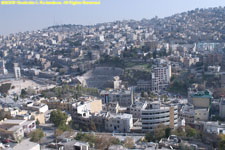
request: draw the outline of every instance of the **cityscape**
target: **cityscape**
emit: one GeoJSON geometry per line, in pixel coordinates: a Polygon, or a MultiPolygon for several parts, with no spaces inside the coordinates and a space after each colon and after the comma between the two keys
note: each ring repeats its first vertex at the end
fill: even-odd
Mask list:
{"type": "Polygon", "coordinates": [[[5,150],[127,150],[133,149],[138,150],[225,150],[225,6],[200,8],[182,12],[166,17],[161,18],[157,16],[149,19],[134,20],[134,19],[121,20],[90,25],[67,24],[53,25],[42,29],[15,33],[0,36],[0,149],[5,150]]]}

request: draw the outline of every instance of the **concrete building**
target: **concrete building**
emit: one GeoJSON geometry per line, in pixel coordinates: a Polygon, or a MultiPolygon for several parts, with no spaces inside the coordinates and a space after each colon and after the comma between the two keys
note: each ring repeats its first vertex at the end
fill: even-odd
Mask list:
{"type": "Polygon", "coordinates": [[[139,91],[143,91],[147,92],[151,90],[151,81],[148,81],[140,80],[137,82],[137,86],[136,90],[139,91]]]}
{"type": "Polygon", "coordinates": [[[147,107],[147,103],[145,102],[137,102],[139,101],[136,102],[129,107],[128,108],[129,115],[130,114],[134,115],[133,116],[133,118],[141,118],[141,110],[145,109],[147,107]]]}
{"type": "Polygon", "coordinates": [[[104,104],[103,106],[103,110],[104,112],[108,112],[117,114],[119,111],[120,107],[118,102],[111,102],[107,104],[104,104]]]}
{"type": "Polygon", "coordinates": [[[194,109],[195,113],[195,117],[194,115],[195,121],[208,121],[209,117],[209,108],[196,108],[194,109]]]}
{"type": "Polygon", "coordinates": [[[154,102],[152,103],[148,103],[146,108],[142,109],[141,113],[142,125],[142,131],[146,132],[149,131],[154,131],[155,127],[156,127],[161,124],[163,124],[170,127],[171,128],[175,128],[177,127],[178,119],[178,110],[177,106],[167,105],[160,104],[159,102],[154,102]]]}
{"type": "Polygon", "coordinates": [[[183,63],[186,68],[187,66],[187,68],[197,63],[198,61],[199,63],[199,58],[198,57],[196,58],[188,57],[184,57],[183,63]]]}
{"type": "Polygon", "coordinates": [[[202,108],[210,108],[211,106],[211,102],[213,97],[212,96],[211,92],[207,90],[205,91],[197,92],[191,95],[190,98],[190,102],[195,106],[193,107],[202,108]]]}
{"type": "Polygon", "coordinates": [[[154,66],[153,65],[152,72],[152,80],[154,80],[154,84],[151,85],[155,87],[152,87],[152,89],[153,89],[157,88],[154,86],[158,84],[159,85],[159,89],[163,89],[167,87],[170,82],[171,74],[172,76],[171,66],[170,64],[164,65],[160,64],[162,65],[154,66]]]}
{"type": "Polygon", "coordinates": [[[72,107],[73,107],[73,111],[75,114],[79,114],[80,116],[87,117],[89,116],[93,113],[100,113],[102,110],[102,101],[99,99],[88,97],[82,97],[84,98],[82,102],[82,98],[80,98],[80,101],[73,104],[72,107]]]}
{"type": "Polygon", "coordinates": [[[214,53],[210,53],[208,54],[203,57],[203,62],[204,66],[205,66],[212,65],[210,66],[217,65],[221,65],[223,61],[223,55],[221,53],[217,53],[213,52],[214,53]]]}
{"type": "Polygon", "coordinates": [[[225,124],[222,124],[217,121],[218,122],[203,122],[204,126],[204,130],[209,133],[213,134],[217,134],[217,135],[221,134],[225,134],[225,124]]]}
{"type": "Polygon", "coordinates": [[[195,118],[195,114],[194,107],[193,105],[184,105],[183,107],[182,105],[181,111],[180,109],[179,116],[184,119],[185,119],[185,124],[190,124],[194,123],[195,118]]]}
{"type": "Polygon", "coordinates": [[[223,118],[225,117],[225,100],[223,99],[221,99],[219,105],[219,116],[223,118]]]}
{"type": "Polygon", "coordinates": [[[221,68],[220,66],[208,66],[208,72],[213,73],[219,73],[221,68]]]}
{"type": "Polygon", "coordinates": [[[133,118],[131,114],[117,114],[107,113],[105,120],[105,130],[112,132],[114,131],[116,132],[120,132],[124,133],[126,132],[130,132],[130,131],[133,126],[133,118]]]}
{"type": "Polygon", "coordinates": [[[18,63],[14,63],[14,75],[16,79],[22,78],[21,77],[21,73],[20,68],[18,63]]]}
{"type": "Polygon", "coordinates": [[[0,60],[0,73],[1,75],[5,75],[9,73],[8,72],[6,68],[5,67],[5,61],[4,60],[0,60]]]}
{"type": "Polygon", "coordinates": [[[122,81],[120,80],[119,76],[115,76],[117,77],[114,77],[114,82],[113,80],[114,88],[116,90],[120,89],[122,81]]]}
{"type": "Polygon", "coordinates": [[[59,149],[60,150],[88,150],[89,148],[89,144],[86,142],[84,142],[72,140],[73,141],[68,141],[70,142],[60,144],[59,149]]]}
{"type": "Polygon", "coordinates": [[[151,89],[152,91],[157,93],[158,92],[160,91],[160,84],[159,77],[156,77],[155,74],[152,74],[151,85],[151,89]]]}
{"type": "Polygon", "coordinates": [[[220,86],[221,88],[225,88],[225,74],[224,73],[220,75],[220,86]]]}
{"type": "Polygon", "coordinates": [[[101,95],[103,103],[103,104],[105,103],[114,102],[118,102],[120,106],[127,107],[131,105],[132,103],[133,105],[133,91],[132,89],[130,90],[119,90],[101,91],[100,95],[101,95]]]}
{"type": "Polygon", "coordinates": [[[40,113],[44,113],[48,111],[48,105],[43,103],[37,103],[29,102],[31,103],[27,103],[24,107],[24,109],[34,111],[36,111],[40,113]]]}
{"type": "Polygon", "coordinates": [[[47,104],[49,109],[59,109],[65,111],[72,112],[72,104],[75,102],[71,102],[66,100],[50,99],[48,100],[43,100],[42,102],[46,104],[47,104]]]}
{"type": "Polygon", "coordinates": [[[1,136],[11,138],[12,140],[19,141],[23,139],[25,133],[25,135],[26,135],[30,133],[32,131],[36,129],[36,125],[35,120],[18,120],[9,119],[5,120],[2,120],[0,123],[0,134],[1,136]]]}

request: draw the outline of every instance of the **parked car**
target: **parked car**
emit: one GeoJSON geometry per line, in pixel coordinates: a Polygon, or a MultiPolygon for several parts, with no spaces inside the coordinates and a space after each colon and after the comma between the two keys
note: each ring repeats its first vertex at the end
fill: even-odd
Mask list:
{"type": "Polygon", "coordinates": [[[2,142],[4,144],[6,144],[10,142],[10,140],[8,139],[3,139],[2,142]]]}

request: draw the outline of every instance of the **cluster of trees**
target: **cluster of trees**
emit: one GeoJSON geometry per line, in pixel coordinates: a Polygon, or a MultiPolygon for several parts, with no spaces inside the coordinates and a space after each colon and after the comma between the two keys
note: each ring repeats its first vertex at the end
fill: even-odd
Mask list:
{"type": "Polygon", "coordinates": [[[0,87],[0,92],[3,96],[4,95],[8,94],[8,90],[9,91],[11,87],[11,83],[4,83],[6,84],[2,84],[0,87]]]}
{"type": "Polygon", "coordinates": [[[31,139],[29,139],[33,142],[35,142],[40,143],[42,138],[45,136],[45,135],[42,129],[39,128],[35,130],[36,131],[31,132],[29,136],[30,136],[31,139]]]}
{"type": "Polygon", "coordinates": [[[140,70],[130,69],[126,69],[124,73],[123,74],[122,76],[121,74],[121,80],[126,81],[131,85],[136,85],[137,81],[140,80],[147,80],[147,81],[151,79],[151,72],[144,71],[140,70]]]}
{"type": "Polygon", "coordinates": [[[218,99],[219,98],[224,98],[225,96],[225,88],[218,88],[214,91],[213,96],[213,97],[218,99]]]}
{"type": "Polygon", "coordinates": [[[54,125],[54,126],[63,131],[65,131],[70,130],[70,126],[66,124],[67,120],[68,117],[66,113],[65,113],[60,110],[55,110],[51,112],[50,117],[50,123],[51,121],[54,125]]]}
{"type": "Polygon", "coordinates": [[[184,128],[179,128],[175,130],[173,130],[167,126],[163,125],[165,124],[160,124],[160,125],[156,127],[153,133],[146,133],[145,138],[146,140],[150,142],[151,141],[158,141],[162,138],[168,138],[171,134],[176,135],[180,137],[195,138],[200,138],[202,137],[202,133],[194,128],[190,127],[191,126],[187,126],[184,128]]]}
{"type": "Polygon", "coordinates": [[[72,98],[76,98],[76,99],[83,95],[86,95],[99,96],[99,92],[98,89],[94,88],[87,88],[80,86],[82,85],[72,86],[66,84],[60,87],[55,87],[51,89],[42,91],[42,96],[45,97],[49,98],[52,97],[56,97],[60,99],[72,97],[72,98]]]}
{"type": "MultiPolygon", "coordinates": [[[[167,138],[171,135],[177,135],[178,137],[187,139],[192,140],[199,140],[204,143],[206,144],[210,144],[208,145],[213,148],[217,148],[220,150],[224,150],[225,148],[225,135],[222,134],[218,136],[219,135],[207,133],[200,130],[195,129],[190,126],[186,126],[185,128],[180,128],[173,130],[169,128],[169,127],[162,124],[159,125],[159,126],[155,128],[154,132],[150,133],[146,133],[145,137],[145,141],[152,142],[150,141],[156,142],[154,141],[158,141],[162,138],[167,138]]],[[[191,149],[181,143],[181,147],[183,147],[179,149],[191,149]]]]}
{"type": "Polygon", "coordinates": [[[225,148],[225,135],[222,134],[218,137],[220,137],[220,140],[218,146],[219,150],[224,150],[225,148]]]}
{"type": "Polygon", "coordinates": [[[96,149],[107,149],[112,145],[123,145],[128,148],[133,148],[135,143],[134,142],[133,138],[128,137],[128,138],[125,139],[123,143],[121,143],[119,139],[108,135],[98,135],[98,136],[91,134],[82,133],[78,133],[75,139],[81,141],[88,142],[90,146],[96,149]]]}
{"type": "Polygon", "coordinates": [[[145,140],[149,142],[154,141],[152,142],[158,141],[162,138],[168,138],[171,134],[171,128],[168,127],[163,124],[160,124],[160,125],[156,127],[153,133],[148,132],[147,134],[146,132],[145,139],[145,140]]]}
{"type": "Polygon", "coordinates": [[[168,91],[174,93],[176,93],[182,95],[187,96],[187,92],[189,87],[194,83],[202,84],[201,83],[203,82],[200,80],[195,78],[195,75],[190,73],[191,72],[181,72],[180,74],[176,76],[177,75],[172,76],[171,79],[171,83],[168,88],[168,91]]]}
{"type": "Polygon", "coordinates": [[[132,48],[129,50],[125,48],[124,52],[123,53],[123,57],[125,58],[129,58],[138,59],[139,58],[138,53],[138,49],[130,47],[132,48]]]}
{"type": "MultiPolygon", "coordinates": [[[[152,99],[153,98],[157,98],[158,96],[158,95],[150,91],[147,92],[141,91],[141,97],[152,99]]],[[[168,99],[168,96],[166,95],[161,95],[160,98],[161,99],[165,101],[169,100],[168,99]]]]}
{"type": "Polygon", "coordinates": [[[12,117],[10,114],[6,113],[5,113],[2,111],[0,111],[0,120],[2,120],[6,118],[9,119],[13,118],[12,117]]]}
{"type": "Polygon", "coordinates": [[[182,80],[184,81],[178,80],[176,80],[172,82],[173,83],[169,85],[168,90],[169,91],[175,93],[179,93],[181,95],[185,95],[186,97],[188,89],[188,83],[187,85],[186,81],[182,80]]]}
{"type": "Polygon", "coordinates": [[[124,68],[125,68],[125,63],[121,58],[117,57],[115,57],[104,54],[105,55],[102,55],[98,63],[103,66],[115,67],[124,68]]]}
{"type": "Polygon", "coordinates": [[[32,95],[36,94],[35,90],[31,88],[27,88],[29,89],[23,89],[22,88],[21,93],[20,97],[22,98],[25,98],[32,95]]]}
{"type": "Polygon", "coordinates": [[[97,128],[95,123],[92,121],[91,120],[89,125],[87,125],[77,124],[76,121],[72,120],[70,123],[71,128],[76,129],[74,130],[86,131],[87,132],[92,131],[96,132],[94,131],[101,131],[99,126],[98,128],[97,128]]]}
{"type": "Polygon", "coordinates": [[[154,50],[152,54],[153,58],[155,59],[158,57],[156,56],[161,57],[167,56],[171,53],[168,53],[167,54],[166,49],[162,49],[159,51],[154,50]]]}

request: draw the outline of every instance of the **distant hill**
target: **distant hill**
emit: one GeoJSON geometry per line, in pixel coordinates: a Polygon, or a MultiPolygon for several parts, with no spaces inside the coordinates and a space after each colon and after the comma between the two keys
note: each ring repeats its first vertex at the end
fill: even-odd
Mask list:
{"type": "Polygon", "coordinates": [[[190,11],[181,13],[168,17],[161,19],[151,19],[149,22],[150,25],[153,26],[156,31],[157,37],[158,37],[167,41],[176,40],[185,42],[208,41],[221,42],[225,42],[225,7],[220,7],[218,8],[201,9],[197,9],[190,11]],[[168,31],[172,33],[168,35],[168,31]]]}
{"type": "Polygon", "coordinates": [[[158,39],[166,42],[170,42],[172,41],[176,43],[191,43],[204,41],[205,42],[225,42],[225,7],[217,7],[215,8],[201,9],[197,9],[181,13],[176,14],[169,17],[161,18],[156,17],[151,19],[142,19],[141,21],[129,20],[119,21],[107,23],[102,23],[95,25],[84,26],[80,25],[61,25],[49,27],[48,29],[61,30],[79,30],[83,28],[92,27],[96,27],[104,25],[114,24],[118,23],[123,24],[127,24],[134,29],[140,26],[146,28],[150,27],[154,29],[154,33],[158,39]]]}

